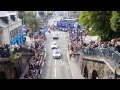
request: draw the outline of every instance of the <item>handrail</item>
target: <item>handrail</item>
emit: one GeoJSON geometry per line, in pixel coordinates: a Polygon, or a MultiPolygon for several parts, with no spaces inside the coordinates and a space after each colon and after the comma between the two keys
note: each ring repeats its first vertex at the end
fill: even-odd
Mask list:
{"type": "Polygon", "coordinates": [[[119,52],[112,49],[113,48],[107,47],[109,48],[98,48],[90,49],[92,50],[85,48],[87,49],[82,49],[81,47],[81,52],[82,52],[84,56],[98,57],[102,57],[106,59],[111,60],[116,64],[118,65],[116,66],[120,66],[120,53],[119,52]]]}

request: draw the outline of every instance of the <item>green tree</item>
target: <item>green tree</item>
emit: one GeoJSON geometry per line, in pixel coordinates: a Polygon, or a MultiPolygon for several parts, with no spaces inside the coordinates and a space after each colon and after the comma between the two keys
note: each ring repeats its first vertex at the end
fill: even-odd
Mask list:
{"type": "Polygon", "coordinates": [[[110,25],[112,30],[114,31],[114,38],[119,38],[120,36],[119,37],[120,33],[120,11],[112,11],[112,16],[110,20],[111,25],[110,25]]]}
{"type": "Polygon", "coordinates": [[[36,17],[36,14],[31,11],[32,12],[19,11],[18,14],[19,17],[24,20],[25,24],[29,24],[28,25],[32,31],[33,30],[35,29],[35,31],[38,31],[39,27],[39,21],[40,21],[39,17],[36,17]]]}
{"type": "Polygon", "coordinates": [[[83,26],[87,27],[88,32],[89,31],[91,35],[99,35],[100,36],[102,41],[106,41],[111,39],[113,35],[110,35],[114,33],[113,32],[111,29],[110,24],[110,19],[112,14],[111,11],[83,11],[81,12],[80,13],[79,21],[83,26]],[[89,28],[93,28],[92,29],[90,32],[89,29],[89,28]]]}

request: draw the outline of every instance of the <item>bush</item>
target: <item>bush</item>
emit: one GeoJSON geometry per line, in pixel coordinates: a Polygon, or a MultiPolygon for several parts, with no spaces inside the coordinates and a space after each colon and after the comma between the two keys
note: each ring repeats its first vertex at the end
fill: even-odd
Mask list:
{"type": "Polygon", "coordinates": [[[13,54],[15,53],[11,52],[10,57],[10,62],[16,62],[20,57],[21,56],[17,53],[13,54]]]}

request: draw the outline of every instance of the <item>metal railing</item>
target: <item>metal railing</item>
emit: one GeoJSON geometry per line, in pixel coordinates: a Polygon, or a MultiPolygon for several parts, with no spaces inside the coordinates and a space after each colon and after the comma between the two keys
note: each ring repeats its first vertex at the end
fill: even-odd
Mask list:
{"type": "Polygon", "coordinates": [[[82,57],[87,56],[96,57],[100,57],[104,58],[108,60],[112,60],[115,64],[118,64],[116,65],[120,67],[120,53],[117,51],[116,51],[113,49],[109,47],[107,48],[101,48],[87,49],[88,48],[82,49],[81,47],[81,52],[82,52],[84,56],[82,57]]]}

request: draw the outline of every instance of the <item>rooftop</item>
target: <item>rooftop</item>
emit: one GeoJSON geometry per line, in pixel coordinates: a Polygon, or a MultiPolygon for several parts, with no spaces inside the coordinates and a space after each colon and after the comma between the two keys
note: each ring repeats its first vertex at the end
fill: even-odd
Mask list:
{"type": "Polygon", "coordinates": [[[15,13],[11,13],[7,11],[0,11],[0,17],[5,17],[11,15],[15,15],[15,13]]]}

